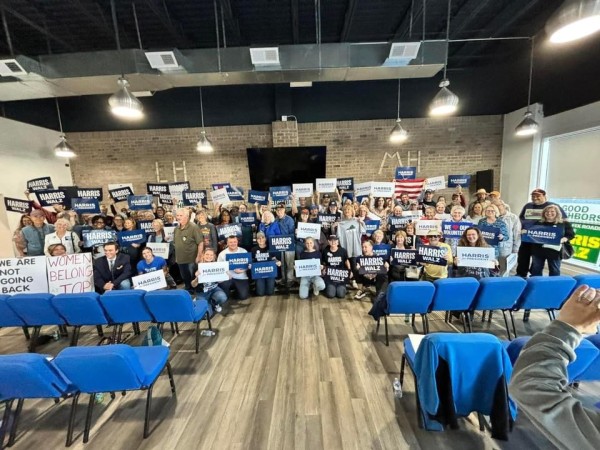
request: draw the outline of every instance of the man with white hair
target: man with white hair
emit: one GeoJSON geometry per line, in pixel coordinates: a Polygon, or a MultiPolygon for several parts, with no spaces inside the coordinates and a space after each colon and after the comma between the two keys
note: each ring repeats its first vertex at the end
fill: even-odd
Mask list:
{"type": "Polygon", "coordinates": [[[185,208],[179,208],[176,213],[176,218],[179,225],[175,228],[173,242],[175,249],[175,258],[179,268],[181,276],[185,284],[185,289],[193,295],[195,292],[191,284],[193,278],[196,271],[196,263],[200,261],[202,256],[204,239],[202,234],[197,225],[190,221],[190,211],[185,208]]]}

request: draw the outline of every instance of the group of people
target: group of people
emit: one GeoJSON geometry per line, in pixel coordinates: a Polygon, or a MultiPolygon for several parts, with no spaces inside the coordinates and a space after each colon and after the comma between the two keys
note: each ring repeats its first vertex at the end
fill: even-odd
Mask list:
{"type": "Polygon", "coordinates": [[[389,282],[422,279],[433,281],[441,278],[466,276],[480,278],[506,274],[508,256],[518,253],[517,275],[541,275],[547,261],[550,276],[560,274],[561,247],[521,242],[521,233],[532,224],[542,224],[560,228],[563,243],[574,237],[573,230],[561,208],[547,200],[545,191],[536,188],[531,194],[531,202],[525,205],[518,216],[511,212],[498,191],[477,190],[474,200],[468,205],[461,189],[457,188],[448,204],[444,196],[434,199],[434,191],[424,190],[418,201],[403,193],[399,197],[354,199],[340,191],[322,194],[315,192],[313,197],[296,199],[293,194],[288,203],[280,202],[272,209],[267,205],[239,203],[227,208],[217,203],[212,211],[205,206],[173,208],[171,212],[161,205],[146,211],[117,210],[114,204],[102,205],[100,214],[79,214],[56,204],[51,212],[34,201],[32,213],[21,217],[19,228],[14,232],[14,242],[19,256],[57,255],[88,251],[94,254],[95,287],[99,291],[131,288],[131,276],[158,270],[164,271],[168,287],[175,288],[180,281],[191,294],[208,299],[217,310],[234,294],[239,300],[248,298],[253,284],[256,296],[273,295],[277,284],[276,278],[249,279],[249,270],[237,269],[229,271],[229,280],[219,283],[203,283],[197,280],[197,264],[226,260],[226,254],[251,252],[253,262],[275,261],[279,272],[279,285],[287,289],[297,286],[302,300],[322,292],[329,298],[345,298],[350,288],[356,290],[354,298],[363,299],[374,286],[376,296],[389,282]],[[361,271],[360,257],[380,256],[379,249],[386,244],[395,249],[413,249],[422,244],[445,248],[445,264],[394,264],[387,255],[383,267],[376,273],[361,271]],[[122,232],[136,230],[136,220],[152,221],[152,230],[147,235],[147,242],[169,243],[169,258],[158,257],[143,242],[120,246],[115,240],[87,246],[85,236],[91,230],[122,232]],[[494,247],[496,268],[464,267],[457,258],[457,247],[490,247],[494,247]],[[447,222],[472,222],[460,237],[444,238],[440,228],[432,229],[425,235],[416,235],[416,221],[443,220],[447,222]],[[319,259],[323,275],[330,268],[346,271],[342,281],[325,276],[295,277],[294,260],[319,259]],[[268,238],[295,235],[295,249],[284,252],[270,252],[268,238]],[[321,223],[320,235],[311,239],[297,236],[300,223],[321,223]],[[497,242],[489,244],[480,232],[483,226],[497,229],[497,242]],[[218,231],[223,225],[240,224],[241,234],[221,235],[218,231]],[[255,212],[255,222],[241,221],[242,214],[255,212]],[[377,229],[368,229],[372,223],[378,224],[377,229]]]}

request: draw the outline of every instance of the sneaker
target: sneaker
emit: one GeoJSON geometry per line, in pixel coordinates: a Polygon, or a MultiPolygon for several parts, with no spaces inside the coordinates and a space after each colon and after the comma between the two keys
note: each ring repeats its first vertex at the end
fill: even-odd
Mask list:
{"type": "Polygon", "coordinates": [[[222,306],[218,304],[217,303],[214,308],[217,313],[221,313],[222,311],[222,306]]]}
{"type": "Polygon", "coordinates": [[[351,280],[350,287],[353,289],[357,290],[359,289],[357,284],[356,280],[352,279],[354,280],[351,280]]]}
{"type": "Polygon", "coordinates": [[[313,292],[314,296],[318,296],[320,291],[319,290],[318,286],[315,284],[313,284],[313,292]]]}
{"type": "Polygon", "coordinates": [[[359,289],[354,298],[359,300],[364,298],[368,294],[362,290],[359,289]]]}

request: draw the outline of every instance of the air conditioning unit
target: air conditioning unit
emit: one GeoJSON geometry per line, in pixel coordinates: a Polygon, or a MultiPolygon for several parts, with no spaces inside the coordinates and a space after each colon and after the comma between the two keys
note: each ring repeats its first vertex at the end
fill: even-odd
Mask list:
{"type": "Polygon", "coordinates": [[[402,43],[392,43],[388,57],[382,66],[395,67],[408,65],[409,62],[417,57],[420,48],[421,42],[406,42],[402,43]]]}
{"type": "Polygon", "coordinates": [[[160,52],[146,52],[145,55],[150,65],[153,69],[162,70],[171,70],[179,68],[179,64],[177,60],[173,51],[162,51],[160,52]]]}
{"type": "Polygon", "coordinates": [[[16,76],[27,75],[27,73],[21,65],[14,59],[7,59],[3,60],[0,60],[0,76],[16,76]]]}
{"type": "Polygon", "coordinates": [[[278,47],[266,47],[264,48],[251,48],[250,53],[252,64],[256,66],[280,66],[279,51],[278,47]]]}

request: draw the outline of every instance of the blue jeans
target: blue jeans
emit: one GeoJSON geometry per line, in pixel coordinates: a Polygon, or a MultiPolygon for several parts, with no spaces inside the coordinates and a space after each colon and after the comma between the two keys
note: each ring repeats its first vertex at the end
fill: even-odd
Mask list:
{"type": "Polygon", "coordinates": [[[273,295],[275,286],[275,278],[259,278],[255,280],[256,294],[258,296],[273,295]]]}
{"type": "MultiPolygon", "coordinates": [[[[180,274],[184,282],[185,288],[188,292],[193,292],[194,288],[191,286],[191,282],[195,277],[196,268],[197,268],[195,263],[186,263],[182,264],[178,263],[179,271],[180,269],[180,274]]],[[[196,290],[197,293],[200,293],[200,290],[196,290]]]]}
{"type": "Polygon", "coordinates": [[[237,294],[237,298],[240,300],[244,300],[248,298],[249,294],[249,279],[230,279],[230,280],[219,283],[219,287],[228,295],[232,287],[234,288],[237,294]]]}
{"type": "Polygon", "coordinates": [[[531,275],[534,276],[542,276],[544,267],[546,261],[548,262],[549,276],[560,276],[561,258],[548,258],[544,256],[534,255],[532,256],[531,275]]]}
{"type": "Polygon", "coordinates": [[[335,297],[339,298],[343,298],[346,296],[347,292],[346,286],[343,284],[336,284],[330,283],[332,284],[327,284],[325,290],[325,296],[330,299],[335,297]]]}
{"type": "Polygon", "coordinates": [[[130,279],[124,279],[119,285],[115,287],[115,290],[127,290],[132,289],[132,284],[130,279]]]}
{"type": "Polygon", "coordinates": [[[319,276],[313,276],[309,277],[302,277],[300,283],[299,291],[299,295],[301,299],[307,299],[309,295],[309,290],[312,285],[316,286],[320,292],[325,289],[325,283],[323,279],[319,276]]]}
{"type": "Polygon", "coordinates": [[[228,296],[219,286],[207,292],[201,292],[197,295],[197,299],[204,299],[214,308],[215,305],[221,305],[228,300],[228,296]]]}

